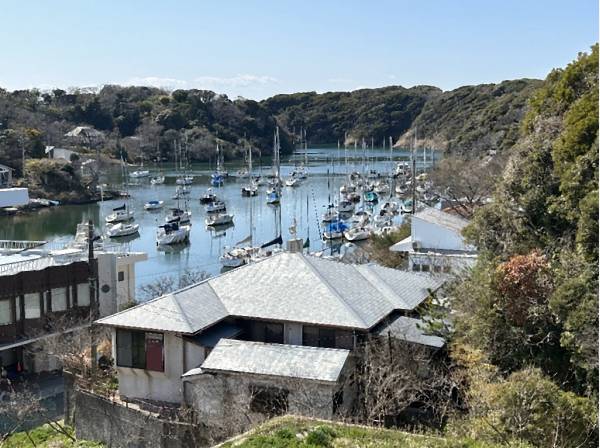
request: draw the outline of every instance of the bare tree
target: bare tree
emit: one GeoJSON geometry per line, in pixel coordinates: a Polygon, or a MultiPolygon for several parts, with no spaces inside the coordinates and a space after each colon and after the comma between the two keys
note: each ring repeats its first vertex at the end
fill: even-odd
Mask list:
{"type": "Polygon", "coordinates": [[[357,392],[355,406],[350,417],[370,425],[384,425],[395,421],[411,407],[416,406],[427,414],[427,421],[439,426],[453,405],[450,398],[454,383],[444,360],[434,354],[428,347],[407,343],[390,336],[386,337],[369,338],[356,348],[356,368],[347,380],[357,392]]]}
{"type": "Polygon", "coordinates": [[[484,204],[493,194],[496,182],[502,171],[502,164],[498,157],[481,159],[469,159],[450,156],[443,159],[431,174],[431,179],[437,192],[442,200],[458,214],[466,218],[470,218],[476,208],[484,204]]]}
{"type": "Polygon", "coordinates": [[[185,287],[208,279],[210,276],[207,272],[191,268],[187,268],[178,276],[171,276],[167,275],[156,278],[154,281],[143,285],[140,288],[141,297],[144,301],[153,299],[185,287]]]}

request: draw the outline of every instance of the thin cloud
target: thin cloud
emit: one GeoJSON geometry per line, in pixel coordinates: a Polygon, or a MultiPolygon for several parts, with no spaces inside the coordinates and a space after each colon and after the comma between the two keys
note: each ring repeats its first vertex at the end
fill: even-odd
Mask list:
{"type": "Polygon", "coordinates": [[[124,83],[124,85],[143,86],[162,88],[170,89],[183,88],[187,87],[188,83],[187,81],[174,78],[170,78],[149,76],[150,77],[135,77],[131,78],[124,83]]]}
{"type": "Polygon", "coordinates": [[[271,76],[261,75],[242,74],[231,77],[223,77],[203,76],[195,78],[193,81],[194,86],[205,89],[226,88],[234,88],[256,86],[263,86],[269,84],[280,83],[277,78],[271,76]]]}
{"type": "Polygon", "coordinates": [[[355,80],[347,78],[329,78],[331,79],[327,79],[327,82],[336,84],[340,84],[342,83],[344,84],[357,82],[355,80]]]}

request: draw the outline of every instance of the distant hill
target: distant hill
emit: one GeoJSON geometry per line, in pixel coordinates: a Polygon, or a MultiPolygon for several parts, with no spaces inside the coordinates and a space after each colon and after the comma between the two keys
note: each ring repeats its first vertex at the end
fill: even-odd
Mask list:
{"type": "Polygon", "coordinates": [[[302,129],[306,129],[310,144],[352,143],[363,139],[378,146],[392,137],[398,146],[408,146],[414,131],[418,128],[418,139],[425,145],[454,152],[481,152],[491,150],[503,150],[513,145],[530,96],[541,81],[524,79],[493,84],[467,86],[446,92],[431,86],[404,87],[398,86],[318,94],[314,92],[278,95],[259,102],[240,98],[231,101],[227,96],[204,90],[176,90],[172,92],[150,87],[124,87],[108,85],[98,90],[85,89],[41,91],[34,89],[9,92],[0,88],[0,163],[20,169],[21,147],[29,158],[43,157],[45,145],[58,146],[86,146],[84,142],[71,140],[64,135],[77,126],[90,126],[104,133],[105,139],[95,145],[104,153],[118,158],[122,152],[129,161],[174,160],[177,147],[186,147],[193,161],[214,161],[216,143],[220,144],[227,159],[243,156],[245,146],[249,145],[267,155],[272,153],[273,133],[277,124],[281,127],[282,153],[290,153],[302,129]]]}
{"type": "Polygon", "coordinates": [[[518,139],[521,120],[524,118],[529,98],[541,85],[543,81],[530,79],[521,79],[494,84],[486,84],[461,87],[430,98],[412,124],[410,130],[400,137],[395,145],[408,148],[412,140],[416,128],[418,144],[424,145],[452,152],[466,153],[471,152],[479,153],[491,150],[497,151],[509,149],[518,139]]]}
{"type": "Polygon", "coordinates": [[[320,94],[313,92],[274,96],[261,102],[270,113],[274,115],[287,131],[299,133],[301,127],[308,128],[307,135],[310,143],[330,143],[343,142],[345,135],[347,144],[365,138],[369,144],[372,137],[377,146],[392,136],[397,146],[410,146],[415,128],[419,128],[417,135],[420,144],[455,152],[477,152],[491,150],[503,150],[513,145],[518,136],[519,124],[525,113],[528,98],[541,84],[540,80],[522,79],[494,84],[467,86],[445,92],[432,86],[417,86],[409,89],[397,86],[374,89],[364,89],[351,92],[332,92],[320,94]]]}

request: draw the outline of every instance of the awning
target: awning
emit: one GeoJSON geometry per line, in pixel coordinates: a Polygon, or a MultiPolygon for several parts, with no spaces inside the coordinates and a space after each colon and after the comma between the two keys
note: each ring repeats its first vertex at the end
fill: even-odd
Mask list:
{"type": "Polygon", "coordinates": [[[215,347],[218,342],[223,338],[233,338],[239,335],[243,331],[242,327],[236,324],[228,322],[220,322],[197,335],[189,337],[184,337],[184,339],[199,345],[210,348],[215,347]]]}

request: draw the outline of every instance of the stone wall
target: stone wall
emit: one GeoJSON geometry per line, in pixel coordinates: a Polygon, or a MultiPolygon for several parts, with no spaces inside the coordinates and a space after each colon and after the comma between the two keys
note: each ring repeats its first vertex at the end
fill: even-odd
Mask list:
{"type": "Polygon", "coordinates": [[[123,404],[89,392],[70,386],[65,394],[65,420],[75,428],[77,438],[102,442],[109,448],[175,448],[206,447],[214,444],[212,438],[219,438],[217,434],[213,434],[203,425],[164,420],[160,418],[155,414],[140,409],[136,406],[123,404]]]}

